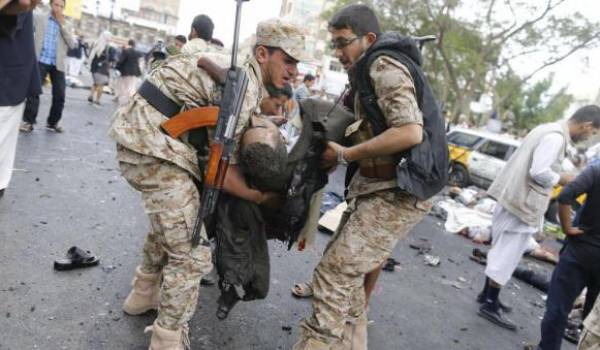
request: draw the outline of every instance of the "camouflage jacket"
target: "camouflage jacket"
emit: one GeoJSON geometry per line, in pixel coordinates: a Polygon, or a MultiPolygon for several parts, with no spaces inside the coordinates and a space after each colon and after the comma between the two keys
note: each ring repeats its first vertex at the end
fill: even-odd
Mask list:
{"type": "MultiPolygon", "coordinates": [[[[129,103],[118,109],[115,115],[109,134],[120,146],[139,154],[155,157],[175,164],[186,170],[198,179],[202,181],[202,175],[199,169],[198,159],[196,150],[185,141],[185,135],[177,139],[172,138],[161,130],[160,123],[168,119],[153,107],[142,97],[136,93],[132,98],[129,103]]],[[[192,54],[182,54],[168,58],[159,68],[152,71],[147,79],[156,86],[168,97],[181,106],[182,111],[201,106],[214,105],[221,95],[221,89],[204,70],[197,68],[197,60],[205,52],[199,52],[192,54]]],[[[238,141],[252,114],[257,114],[260,100],[266,95],[259,66],[255,59],[251,58],[244,67],[249,77],[249,82],[242,110],[236,130],[236,137],[238,141]]],[[[136,164],[137,159],[132,159],[132,152],[119,152],[117,160],[136,164]]],[[[226,67],[230,58],[220,55],[213,57],[216,63],[226,67]]],[[[236,149],[230,163],[237,164],[236,149]]],[[[213,130],[209,130],[210,139],[213,130]]]]}
{"type": "MultiPolygon", "coordinates": [[[[369,70],[370,75],[377,98],[377,102],[385,117],[388,127],[399,127],[406,124],[413,123],[423,125],[423,119],[417,103],[415,87],[407,67],[401,63],[387,56],[381,56],[374,61],[369,70]]],[[[386,180],[364,177],[357,171],[349,184],[348,199],[382,190],[397,188],[396,179],[386,180]]],[[[373,133],[370,125],[365,118],[364,112],[360,105],[360,99],[355,95],[354,102],[354,107],[356,122],[347,128],[346,135],[354,146],[373,138],[373,133]]],[[[395,165],[397,161],[392,155],[360,160],[360,166],[375,166],[391,163],[395,165]]]]}

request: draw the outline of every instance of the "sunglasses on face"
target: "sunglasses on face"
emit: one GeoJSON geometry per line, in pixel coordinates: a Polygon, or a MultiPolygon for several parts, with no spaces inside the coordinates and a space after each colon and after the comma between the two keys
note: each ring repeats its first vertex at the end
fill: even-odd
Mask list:
{"type": "Polygon", "coordinates": [[[360,36],[357,36],[351,39],[338,39],[330,42],[330,48],[333,50],[338,49],[342,49],[346,47],[354,42],[360,38],[360,36]]]}

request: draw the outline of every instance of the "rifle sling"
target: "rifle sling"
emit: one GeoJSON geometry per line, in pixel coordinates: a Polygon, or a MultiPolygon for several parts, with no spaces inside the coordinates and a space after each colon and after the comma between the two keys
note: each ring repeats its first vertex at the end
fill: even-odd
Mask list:
{"type": "Polygon", "coordinates": [[[153,107],[168,118],[170,118],[179,113],[181,109],[181,106],[173,101],[168,97],[157,87],[146,79],[141,85],[137,92],[141,96],[153,107]]]}
{"type": "MultiPolygon", "coordinates": [[[[173,101],[168,97],[157,87],[152,83],[147,80],[145,80],[138,90],[138,94],[142,97],[154,108],[169,119],[178,115],[181,110],[181,106],[173,101]]],[[[200,155],[204,155],[205,151],[205,147],[208,143],[208,136],[205,128],[190,130],[188,134],[188,141],[195,149],[201,153],[200,155]]]]}

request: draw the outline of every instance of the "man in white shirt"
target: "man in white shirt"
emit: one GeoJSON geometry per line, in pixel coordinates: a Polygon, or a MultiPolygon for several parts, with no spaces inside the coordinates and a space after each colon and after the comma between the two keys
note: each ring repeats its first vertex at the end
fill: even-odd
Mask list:
{"type": "Polygon", "coordinates": [[[568,121],[543,124],[535,128],[526,136],[518,150],[514,153],[488,190],[488,194],[498,201],[492,220],[493,239],[485,272],[486,278],[484,288],[477,299],[482,305],[478,314],[492,322],[504,328],[515,330],[517,326],[500,311],[510,312],[510,308],[500,302],[499,295],[501,288],[508,282],[528,245],[532,235],[539,231],[543,223],[543,216],[549,202],[552,189],[557,184],[563,185],[572,180],[573,175],[560,172],[560,165],[566,154],[568,143],[581,141],[596,133],[600,127],[600,107],[592,105],[579,108],[568,121]]]}

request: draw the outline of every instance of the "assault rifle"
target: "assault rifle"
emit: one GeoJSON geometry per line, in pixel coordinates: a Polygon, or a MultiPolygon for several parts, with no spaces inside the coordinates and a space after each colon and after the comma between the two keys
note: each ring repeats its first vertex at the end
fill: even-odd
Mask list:
{"type": "Polygon", "coordinates": [[[210,146],[209,157],[203,181],[203,188],[199,212],[194,224],[192,235],[192,244],[195,248],[199,244],[201,229],[204,224],[205,219],[214,213],[219,196],[228,168],[230,158],[235,146],[235,133],[248,84],[248,77],[244,71],[237,67],[237,60],[242,3],[250,0],[235,0],[237,4],[232,52],[231,65],[227,72],[221,100],[219,106],[218,116],[214,139],[210,146]]]}

